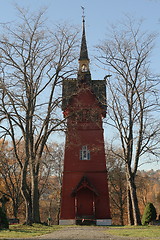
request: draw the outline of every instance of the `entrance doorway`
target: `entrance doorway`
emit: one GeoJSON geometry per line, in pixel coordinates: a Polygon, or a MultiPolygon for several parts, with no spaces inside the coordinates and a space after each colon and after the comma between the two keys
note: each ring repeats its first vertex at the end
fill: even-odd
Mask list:
{"type": "Polygon", "coordinates": [[[95,195],[90,189],[86,188],[83,188],[77,192],[77,197],[76,195],[77,203],[77,209],[76,224],[83,225],[88,225],[95,224],[95,195]]]}
{"type": "Polygon", "coordinates": [[[87,188],[84,188],[79,191],[78,190],[77,197],[77,215],[80,216],[89,216],[94,215],[94,193],[87,188]]]}

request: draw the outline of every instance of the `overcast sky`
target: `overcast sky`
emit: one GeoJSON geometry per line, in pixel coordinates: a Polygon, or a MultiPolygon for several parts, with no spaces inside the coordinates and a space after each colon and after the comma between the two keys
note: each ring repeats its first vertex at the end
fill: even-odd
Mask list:
{"type": "MultiPolygon", "coordinates": [[[[136,19],[144,19],[144,30],[151,32],[155,32],[160,33],[160,0],[0,0],[0,21],[1,23],[14,21],[18,19],[17,12],[15,8],[16,3],[20,7],[29,8],[32,12],[37,11],[44,7],[48,7],[47,14],[49,24],[53,24],[61,22],[66,22],[80,26],[82,21],[82,11],[81,6],[85,7],[87,44],[89,52],[89,56],[92,60],[94,46],[99,43],[99,41],[104,39],[107,33],[107,28],[109,24],[113,24],[123,19],[125,14],[132,16],[136,19]]],[[[151,67],[155,73],[160,73],[160,37],[158,37],[156,47],[152,57],[151,67]]],[[[92,79],[103,79],[106,73],[98,69],[93,65],[91,67],[92,79]]],[[[109,131],[105,131],[107,135],[109,131]]],[[[152,166],[148,166],[149,169],[152,166]]],[[[152,167],[155,168],[155,165],[152,167]]]]}

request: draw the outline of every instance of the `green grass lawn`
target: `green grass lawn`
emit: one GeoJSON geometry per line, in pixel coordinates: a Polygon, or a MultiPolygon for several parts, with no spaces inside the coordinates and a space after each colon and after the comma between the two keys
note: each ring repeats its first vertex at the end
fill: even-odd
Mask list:
{"type": "Polygon", "coordinates": [[[144,237],[153,239],[155,238],[159,238],[160,240],[160,226],[125,226],[123,227],[112,227],[107,229],[106,232],[106,233],[117,236],[132,237],[144,237]]]}
{"type": "MultiPolygon", "coordinates": [[[[60,226],[56,225],[52,226],[44,226],[40,224],[33,224],[33,226],[27,226],[19,224],[17,225],[11,225],[9,230],[0,230],[0,239],[15,238],[22,238],[22,239],[26,238],[30,238],[34,237],[53,232],[56,230],[60,230],[61,228],[68,227],[74,227],[72,226],[60,226]]],[[[115,236],[132,237],[134,240],[134,237],[141,238],[146,237],[147,239],[148,240],[152,239],[152,240],[156,239],[160,239],[160,226],[126,226],[122,227],[114,226],[110,226],[112,227],[107,227],[102,230],[106,232],[106,234],[110,234],[115,236]]],[[[86,226],[82,226],[86,228],[88,227],[86,226]]]]}
{"type": "Polygon", "coordinates": [[[57,225],[51,226],[46,226],[39,224],[33,224],[33,226],[29,226],[18,224],[16,225],[11,225],[9,226],[9,230],[0,230],[0,239],[11,238],[29,238],[45,234],[52,232],[61,228],[61,227],[57,225]]]}

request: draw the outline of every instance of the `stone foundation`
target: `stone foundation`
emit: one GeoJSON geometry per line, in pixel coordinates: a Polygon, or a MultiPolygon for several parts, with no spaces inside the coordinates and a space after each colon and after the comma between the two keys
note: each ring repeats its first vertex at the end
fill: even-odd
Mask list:
{"type": "Polygon", "coordinates": [[[59,220],[59,225],[75,225],[76,224],[76,220],[74,219],[65,219],[63,220],[59,220]]]}
{"type": "MultiPolygon", "coordinates": [[[[112,225],[112,220],[110,219],[97,219],[96,221],[96,225],[99,226],[108,226],[112,225]]],[[[59,225],[76,225],[76,220],[74,219],[67,219],[63,220],[59,220],[59,225]]]]}
{"type": "Polygon", "coordinates": [[[96,221],[96,225],[99,226],[108,226],[112,225],[112,220],[110,219],[97,219],[96,221]]]}

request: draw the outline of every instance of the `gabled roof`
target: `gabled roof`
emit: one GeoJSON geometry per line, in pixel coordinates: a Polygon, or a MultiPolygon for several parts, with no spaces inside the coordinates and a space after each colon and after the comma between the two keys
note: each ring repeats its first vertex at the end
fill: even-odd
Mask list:
{"type": "Polygon", "coordinates": [[[78,184],[72,192],[72,196],[75,196],[79,190],[80,191],[81,189],[85,189],[86,188],[93,192],[94,194],[98,196],[99,195],[95,187],[94,187],[86,176],[83,176],[78,184]]]}
{"type": "MultiPolygon", "coordinates": [[[[77,81],[77,79],[66,79],[64,80],[63,81],[62,99],[62,110],[64,111],[68,107],[73,96],[77,94],[78,90],[77,81]]],[[[104,109],[105,112],[107,107],[106,100],[106,81],[104,80],[93,80],[90,82],[91,90],[96,97],[102,109],[104,109]]]]}

